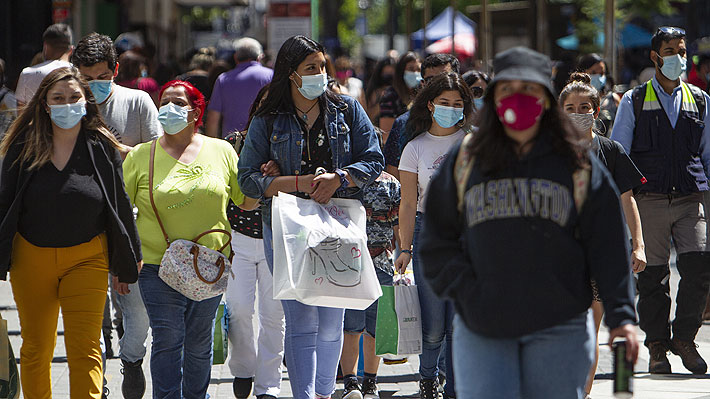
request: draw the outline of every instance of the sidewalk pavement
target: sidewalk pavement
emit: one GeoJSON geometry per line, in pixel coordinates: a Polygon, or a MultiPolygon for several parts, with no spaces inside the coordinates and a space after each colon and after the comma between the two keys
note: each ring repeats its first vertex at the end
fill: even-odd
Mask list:
{"type": "MultiPolygon", "coordinates": [[[[679,357],[672,355],[668,355],[675,374],[666,376],[648,375],[648,350],[641,345],[639,360],[637,364],[634,385],[636,398],[649,399],[710,399],[710,374],[695,377],[683,367],[679,357]]],[[[412,357],[408,363],[397,365],[384,365],[380,366],[379,385],[382,398],[418,398],[418,358],[412,357]]],[[[593,399],[612,399],[613,372],[611,351],[605,344],[608,338],[608,331],[603,326],[599,336],[600,348],[600,359],[591,395],[593,399]]],[[[59,319],[59,334],[52,367],[53,397],[57,399],[69,398],[69,375],[62,335],[61,313],[59,319]]],[[[21,343],[19,322],[9,283],[0,281],[0,312],[7,321],[11,342],[18,358],[21,343]]],[[[212,379],[208,392],[211,398],[233,398],[232,389],[232,376],[227,365],[212,366],[212,379]]],[[[108,398],[122,398],[120,387],[122,379],[120,359],[107,360],[106,376],[111,393],[108,398]]],[[[696,340],[700,354],[710,363],[710,324],[704,324],[696,340]]],[[[151,398],[151,388],[148,354],[143,364],[147,379],[147,392],[144,398],[151,398]]],[[[291,398],[291,392],[286,371],[284,371],[281,398],[291,398]]],[[[676,287],[678,278],[677,273],[673,268],[672,287],[676,287]]],[[[342,384],[338,384],[335,398],[339,398],[342,391],[342,384]]],[[[114,351],[118,352],[118,344],[114,333],[113,345],[114,351]]],[[[643,333],[638,329],[640,343],[644,338],[643,333]]]]}

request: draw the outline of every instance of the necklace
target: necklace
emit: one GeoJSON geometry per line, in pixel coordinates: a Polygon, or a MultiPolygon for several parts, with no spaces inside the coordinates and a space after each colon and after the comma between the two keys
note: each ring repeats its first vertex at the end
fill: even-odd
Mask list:
{"type": "Polygon", "coordinates": [[[314,108],[317,103],[318,105],[318,101],[315,101],[306,112],[305,110],[305,112],[299,108],[294,104],[294,107],[302,114],[301,118],[306,122],[308,121],[308,117],[307,114],[314,108]]]}

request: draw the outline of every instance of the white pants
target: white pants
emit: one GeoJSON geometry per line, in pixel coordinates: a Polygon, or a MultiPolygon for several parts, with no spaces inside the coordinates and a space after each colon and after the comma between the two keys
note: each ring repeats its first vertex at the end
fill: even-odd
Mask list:
{"type": "Polygon", "coordinates": [[[273,299],[273,279],[266,262],[263,245],[263,240],[250,237],[233,231],[232,246],[235,254],[232,263],[234,278],[230,278],[225,298],[229,315],[229,331],[228,336],[232,346],[228,363],[233,376],[241,378],[254,377],[254,396],[266,394],[278,397],[280,392],[281,374],[281,366],[284,353],[284,341],[285,321],[281,301],[273,299]],[[258,303],[258,312],[259,328],[258,337],[255,337],[254,324],[255,300],[257,292],[259,296],[258,303]]]}

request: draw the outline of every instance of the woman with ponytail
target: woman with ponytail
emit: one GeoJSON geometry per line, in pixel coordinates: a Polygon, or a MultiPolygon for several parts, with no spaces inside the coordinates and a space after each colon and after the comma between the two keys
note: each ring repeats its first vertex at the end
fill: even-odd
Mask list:
{"type": "MultiPolygon", "coordinates": [[[[632,190],[646,181],[619,143],[596,133],[594,128],[595,122],[600,112],[600,96],[596,88],[592,84],[592,78],[586,73],[576,72],[571,75],[569,82],[560,93],[559,102],[567,114],[583,135],[592,141],[593,149],[597,156],[608,169],[620,193],[621,202],[627,224],[631,232],[632,243],[631,264],[633,271],[637,273],[643,271],[646,265],[645,249],[638,208],[632,190]]],[[[593,297],[592,308],[597,336],[604,312],[596,283],[592,280],[593,297]]],[[[597,344],[595,357],[586,387],[587,395],[591,390],[599,354],[597,344]]]]}

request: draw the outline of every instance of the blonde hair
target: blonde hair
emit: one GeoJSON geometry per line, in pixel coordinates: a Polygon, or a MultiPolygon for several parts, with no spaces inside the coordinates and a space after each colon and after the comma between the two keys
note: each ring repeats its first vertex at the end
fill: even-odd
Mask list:
{"type": "Polygon", "coordinates": [[[63,67],[50,72],[43,80],[35,94],[16,120],[12,124],[0,143],[0,156],[5,156],[13,144],[17,143],[23,145],[18,159],[14,162],[22,164],[29,163],[28,169],[33,170],[41,167],[51,160],[53,152],[53,129],[50,116],[46,110],[46,99],[48,91],[59,81],[74,80],[79,84],[86,100],[86,114],[81,121],[83,130],[96,133],[100,137],[106,140],[115,148],[120,150],[124,148],[108,130],[101,117],[93,95],[87,83],[81,76],[77,68],[71,67],[63,67]]]}

